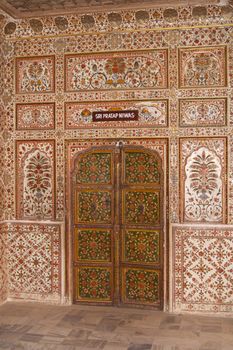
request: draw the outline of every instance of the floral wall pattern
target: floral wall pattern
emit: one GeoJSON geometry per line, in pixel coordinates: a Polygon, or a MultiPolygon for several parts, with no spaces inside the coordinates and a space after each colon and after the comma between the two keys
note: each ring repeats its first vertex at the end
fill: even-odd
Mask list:
{"type": "Polygon", "coordinates": [[[17,142],[17,156],[18,162],[17,167],[18,183],[17,181],[18,197],[19,198],[18,205],[18,217],[25,219],[53,219],[54,215],[54,166],[53,162],[54,156],[54,145],[53,140],[49,142],[17,142]]]}
{"type": "Polygon", "coordinates": [[[17,79],[16,86],[16,93],[33,93],[54,92],[55,81],[54,80],[54,57],[42,57],[40,58],[37,57],[33,58],[17,58],[16,65],[16,75],[17,79]]]}
{"type": "Polygon", "coordinates": [[[213,226],[206,227],[196,226],[192,227],[179,225],[174,225],[172,234],[174,243],[173,250],[174,275],[173,292],[174,298],[173,309],[177,311],[195,311],[232,312],[233,308],[232,291],[232,278],[233,268],[232,264],[233,242],[233,234],[232,227],[222,226],[217,227],[213,226]]]}
{"type": "Polygon", "coordinates": [[[46,103],[42,104],[38,103],[39,104],[16,104],[16,130],[23,130],[50,129],[54,129],[55,125],[55,103],[46,103]]]}
{"type": "MultiPolygon", "coordinates": [[[[1,90],[0,103],[1,118],[0,133],[1,161],[0,183],[2,199],[0,203],[1,220],[14,220],[9,232],[11,241],[22,238],[25,245],[33,241],[40,247],[36,254],[41,258],[45,241],[46,261],[53,264],[49,250],[50,234],[43,235],[41,220],[53,220],[64,223],[70,211],[70,175],[76,153],[91,147],[116,144],[120,139],[126,144],[137,145],[156,150],[161,155],[169,194],[166,198],[168,218],[165,227],[187,221],[194,233],[197,222],[201,225],[203,238],[188,237],[185,232],[175,231],[170,244],[185,253],[185,259],[181,261],[178,253],[173,256],[172,265],[178,275],[181,263],[191,267],[191,277],[197,266],[190,259],[197,255],[204,243],[209,247],[211,264],[224,268],[224,261],[219,261],[215,249],[222,246],[227,261],[232,248],[231,243],[226,237],[231,235],[231,225],[233,221],[233,128],[232,82],[233,52],[232,18],[228,17],[221,6],[207,5],[204,17],[195,17],[195,7],[188,6],[175,9],[177,16],[170,18],[162,8],[144,10],[142,18],[136,11],[118,11],[117,21],[111,12],[91,14],[87,17],[76,15],[39,17],[37,24],[29,19],[14,20],[5,13],[0,21],[0,60],[1,90]],[[114,110],[114,108],[139,109],[139,120],[135,122],[92,123],[91,112],[101,110],[114,110]],[[32,229],[27,229],[20,219],[37,220],[32,229]],[[215,233],[208,231],[208,224],[216,223],[215,233]],[[194,202],[193,212],[188,210],[191,198],[194,202]],[[223,231],[221,223],[228,224],[223,231]],[[208,209],[208,201],[214,204],[208,209]],[[210,236],[217,237],[212,243],[210,236]],[[39,176],[34,176],[39,169],[39,176]],[[181,242],[182,234],[185,242],[181,242]],[[33,233],[38,232],[38,238],[33,233]]],[[[193,290],[188,276],[183,276],[193,296],[176,277],[170,304],[173,310],[199,310],[232,312],[232,306],[227,295],[228,283],[217,274],[213,273],[210,282],[223,281],[221,295],[205,290],[201,300],[202,282],[207,276],[199,276],[199,288],[193,290]]],[[[27,282],[28,274],[25,278],[25,290],[20,290],[21,296],[27,299],[32,295],[39,299],[41,294],[56,295],[58,288],[51,289],[51,281],[36,290],[35,284],[30,288],[27,282]]],[[[9,282],[12,297],[17,296],[18,281],[12,270],[9,282]]],[[[10,251],[8,266],[17,266],[21,256],[10,251]]],[[[140,272],[131,270],[125,273],[132,279],[140,272]]],[[[143,278],[147,289],[149,272],[143,278]]],[[[67,297],[69,300],[70,281],[67,281],[67,297]]],[[[103,298],[109,298],[111,291],[107,289],[103,298]]],[[[69,255],[64,261],[69,272],[69,255]]],[[[154,273],[154,287],[160,277],[154,273]]],[[[50,276],[43,262],[40,267],[50,276]]],[[[80,276],[88,275],[89,271],[80,271],[80,276]]],[[[138,299],[145,299],[138,289],[138,299]]],[[[85,298],[84,286],[79,292],[85,298]]],[[[107,277],[111,278],[109,271],[104,271],[107,277]]],[[[155,252],[151,252],[152,259],[156,258],[155,252]]],[[[198,257],[197,265],[202,263],[198,257]]],[[[31,259],[29,266],[34,266],[31,259]]],[[[169,277],[167,272],[165,284],[169,277]]]]}
{"type": "Polygon", "coordinates": [[[60,224],[26,223],[10,223],[8,227],[8,245],[9,293],[10,298],[18,298],[32,299],[46,301],[60,302],[61,296],[61,244],[62,234],[60,224]]]}
{"type": "Polygon", "coordinates": [[[96,55],[84,55],[80,56],[68,55],[65,57],[66,81],[66,92],[85,90],[127,89],[166,88],[167,86],[167,50],[157,50],[150,52],[133,52],[96,55]]]}
{"type": "Polygon", "coordinates": [[[184,221],[195,222],[225,222],[226,218],[225,211],[226,185],[225,180],[227,163],[226,154],[226,139],[206,139],[192,140],[181,139],[181,173],[184,179],[181,184],[181,194],[184,199],[182,211],[182,218],[184,221]]]}

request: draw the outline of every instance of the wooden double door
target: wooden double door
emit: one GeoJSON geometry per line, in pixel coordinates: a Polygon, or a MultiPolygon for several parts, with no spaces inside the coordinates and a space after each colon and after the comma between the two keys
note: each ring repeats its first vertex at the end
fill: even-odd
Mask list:
{"type": "Polygon", "coordinates": [[[118,145],[114,147],[104,147],[94,148],[79,154],[76,160],[72,183],[73,203],[73,263],[74,303],[79,302],[105,304],[147,305],[161,309],[163,305],[163,241],[164,237],[163,212],[163,176],[160,157],[157,153],[140,147],[118,145]]]}

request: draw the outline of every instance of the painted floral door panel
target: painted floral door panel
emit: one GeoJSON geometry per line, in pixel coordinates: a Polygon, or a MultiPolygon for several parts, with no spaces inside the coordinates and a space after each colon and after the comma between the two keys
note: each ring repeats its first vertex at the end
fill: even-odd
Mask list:
{"type": "Polygon", "coordinates": [[[121,232],[122,241],[121,249],[122,253],[120,265],[121,277],[121,302],[125,304],[150,305],[162,308],[162,281],[163,277],[162,264],[163,221],[162,206],[163,174],[162,174],[160,158],[155,153],[139,148],[126,148],[122,151],[121,174],[121,197],[122,201],[121,232]]]}
{"type": "Polygon", "coordinates": [[[162,210],[163,178],[160,159],[157,154],[139,147],[107,148],[95,148],[77,156],[73,177],[74,195],[73,201],[74,205],[74,229],[73,233],[74,253],[73,257],[74,267],[74,302],[80,301],[109,304],[123,304],[146,305],[162,308],[163,252],[163,214],[162,210]]]}
{"type": "Polygon", "coordinates": [[[114,149],[107,150],[99,149],[87,153],[83,153],[78,156],[73,176],[74,194],[74,237],[73,235],[74,251],[73,257],[74,265],[74,302],[113,303],[113,297],[114,293],[113,284],[113,237],[115,188],[114,187],[115,174],[114,169],[114,149]]]}

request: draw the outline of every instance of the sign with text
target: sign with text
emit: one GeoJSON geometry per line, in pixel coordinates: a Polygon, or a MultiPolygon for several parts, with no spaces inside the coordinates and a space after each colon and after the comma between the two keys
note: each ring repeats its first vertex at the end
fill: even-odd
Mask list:
{"type": "Polygon", "coordinates": [[[103,122],[110,121],[131,121],[138,120],[139,116],[139,111],[137,110],[122,110],[120,111],[105,111],[93,112],[92,114],[92,118],[93,122],[98,122],[105,121],[103,122]]]}

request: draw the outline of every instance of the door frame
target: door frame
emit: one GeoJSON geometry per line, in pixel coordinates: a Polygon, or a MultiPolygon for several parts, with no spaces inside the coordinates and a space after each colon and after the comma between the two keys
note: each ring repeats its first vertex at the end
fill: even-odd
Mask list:
{"type": "MultiPolygon", "coordinates": [[[[73,182],[72,178],[75,167],[75,163],[79,156],[81,154],[94,149],[115,148],[116,144],[123,141],[124,146],[135,146],[140,149],[140,145],[143,149],[154,152],[157,151],[150,146],[150,141],[155,144],[161,142],[164,147],[164,160],[160,156],[163,176],[163,183],[164,187],[163,196],[163,229],[164,233],[163,252],[163,310],[167,311],[169,307],[169,237],[168,233],[169,229],[168,222],[169,195],[168,190],[168,173],[169,175],[168,166],[168,144],[169,146],[168,138],[153,138],[141,139],[116,138],[112,139],[97,139],[93,140],[89,139],[75,140],[69,140],[65,142],[66,150],[66,217],[66,250],[65,248],[66,284],[65,293],[67,302],[72,305],[74,298],[73,262],[73,230],[72,195],[72,186],[73,182]]],[[[136,306],[132,304],[131,308],[135,307],[152,308],[151,306],[136,306]]],[[[127,307],[130,305],[122,305],[122,307],[127,307]]],[[[101,305],[98,302],[97,305],[101,305]]]]}

